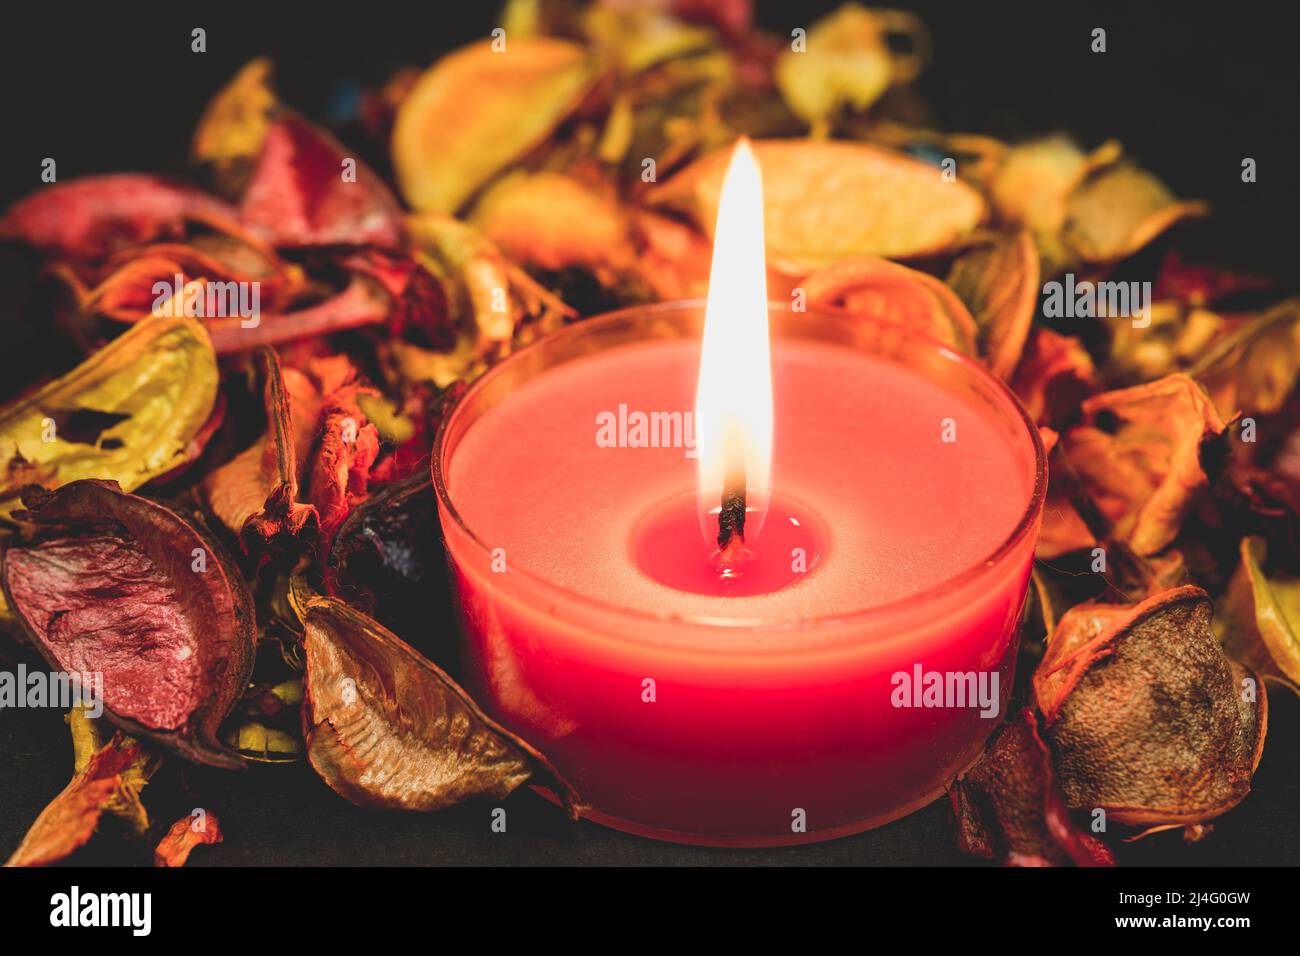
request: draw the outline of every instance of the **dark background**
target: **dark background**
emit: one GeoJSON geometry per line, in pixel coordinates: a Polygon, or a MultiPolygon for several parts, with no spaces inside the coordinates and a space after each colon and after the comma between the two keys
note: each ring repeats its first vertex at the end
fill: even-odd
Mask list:
{"type": "MultiPolygon", "coordinates": [[[[1187,228],[1182,248],[1220,263],[1296,280],[1300,87],[1293,24],[1277,4],[989,3],[891,3],[917,11],[933,32],[935,61],[918,85],[941,128],[1015,138],[1065,129],[1087,148],[1113,136],[1179,195],[1209,199],[1213,217],[1187,228]],[[1241,160],[1248,155],[1258,162],[1258,183],[1241,183],[1241,160]],[[1090,53],[1091,29],[1106,28],[1108,53],[1090,53]]],[[[189,139],[203,104],[244,62],[263,52],[273,57],[281,97],[316,119],[329,119],[359,83],[379,83],[399,66],[428,64],[440,53],[486,34],[496,22],[495,2],[263,3],[8,5],[0,16],[0,209],[39,186],[40,162],[54,156],[60,181],[109,170],[184,173],[189,139]],[[190,53],[190,29],[206,28],[208,53],[190,53]]],[[[471,806],[425,817],[359,811],[330,792],[304,764],[229,775],[189,770],[185,782],[223,821],[226,843],[197,851],[193,864],[444,864],[559,863],[958,864],[943,803],[871,833],[818,846],[774,851],[719,851],[665,846],[584,825],[570,827],[552,807],[527,792],[508,800],[509,834],[491,834],[486,806],[471,806]]],[[[1128,862],[1188,865],[1300,863],[1300,705],[1286,694],[1271,694],[1271,733],[1252,795],[1196,847],[1184,847],[1176,834],[1161,834],[1121,851],[1128,862]]],[[[0,858],[6,857],[42,808],[67,782],[72,761],[67,731],[58,712],[0,711],[0,858]]],[[[8,396],[37,374],[56,334],[30,289],[35,259],[14,247],[0,250],[0,373],[8,396]]],[[[759,24],[785,35],[838,5],[824,0],[759,2],[759,24]]],[[[102,862],[132,859],[133,850],[112,844],[98,852],[102,862]]]]}

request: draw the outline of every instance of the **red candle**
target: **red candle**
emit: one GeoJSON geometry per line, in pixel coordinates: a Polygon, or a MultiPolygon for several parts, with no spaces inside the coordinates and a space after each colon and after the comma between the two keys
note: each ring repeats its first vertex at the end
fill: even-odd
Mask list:
{"type": "Polygon", "coordinates": [[[658,838],[732,845],[770,845],[828,838],[888,822],[930,801],[974,758],[1001,717],[1013,674],[1016,639],[1045,481],[1041,445],[1013,396],[976,365],[902,328],[860,318],[775,311],[769,348],[759,229],[757,268],[718,271],[726,233],[720,220],[704,344],[698,302],[629,310],[569,327],[500,364],[475,384],[444,425],[434,462],[443,532],[459,593],[469,682],[493,714],[544,752],[604,823],[658,838]],[[728,539],[720,529],[728,488],[743,490],[743,532],[728,539]],[[761,348],[738,342],[761,322],[761,348]],[[758,295],[740,294],[737,275],[756,283],[758,295]],[[722,305],[733,311],[717,332],[722,305]]]}

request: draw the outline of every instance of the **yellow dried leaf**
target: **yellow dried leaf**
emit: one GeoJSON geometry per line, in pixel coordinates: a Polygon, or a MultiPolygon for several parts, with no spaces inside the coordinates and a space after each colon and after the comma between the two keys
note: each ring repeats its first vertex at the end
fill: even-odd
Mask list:
{"type": "Polygon", "coordinates": [[[245,184],[260,153],[271,123],[271,115],[278,102],[271,85],[272,65],[267,57],[258,57],[247,64],[209,102],[196,128],[191,147],[191,156],[196,163],[212,165],[215,181],[227,195],[237,195],[245,184]]]}
{"type": "Polygon", "coordinates": [[[914,37],[913,45],[920,50],[929,50],[928,33],[917,17],[897,11],[870,10],[855,3],[848,3],[815,23],[808,29],[805,50],[785,49],[775,63],[774,78],[779,90],[792,111],[809,124],[818,127],[844,108],[860,112],[874,103],[896,79],[907,79],[919,72],[921,62],[908,58],[896,59],[886,39],[888,33],[905,33],[914,37]]]}
{"type": "Polygon", "coordinates": [[[628,218],[614,198],[597,192],[569,177],[558,173],[513,174],[491,187],[476,206],[471,221],[515,263],[556,271],[575,266],[593,271],[606,268],[619,269],[630,267],[633,258],[628,218]]]}
{"type": "Polygon", "coordinates": [[[510,38],[504,52],[494,52],[490,41],[479,42],[443,57],[421,76],[399,108],[393,129],[392,156],[398,182],[407,201],[419,211],[453,213],[496,174],[542,141],[579,103],[596,79],[596,69],[583,46],[544,37],[510,38]]]}
{"type": "Polygon", "coordinates": [[[212,413],[219,382],[216,359],[207,332],[200,323],[191,318],[156,316],[141,321],[65,376],[0,411],[1,515],[8,517],[18,506],[16,494],[29,479],[51,488],[78,479],[91,478],[115,480],[126,493],[186,462],[191,442],[212,413]]]}
{"type": "Polygon", "coordinates": [[[1230,656],[1270,677],[1278,678],[1300,693],[1300,578],[1282,573],[1266,574],[1267,544],[1261,537],[1246,537],[1240,543],[1241,561],[1230,585],[1220,619],[1224,644],[1230,656]]]}
{"type": "Polygon", "coordinates": [[[1073,190],[1066,203],[1062,232],[1063,241],[1084,261],[1090,263],[1110,263],[1130,256],[1180,220],[1206,215],[1210,207],[1203,201],[1180,201],[1153,175],[1128,162],[1113,164],[1088,177],[1073,190]]]}
{"type": "MultiPolygon", "coordinates": [[[[908,257],[939,253],[953,248],[973,231],[985,213],[984,200],[976,190],[960,181],[943,181],[940,169],[891,150],[860,143],[795,140],[760,140],[752,143],[762,171],[765,201],[765,223],[768,254],[784,269],[798,275],[852,256],[908,257]]],[[[695,162],[651,194],[651,202],[685,212],[711,237],[715,225],[722,179],[731,150],[723,149],[695,162]]]]}

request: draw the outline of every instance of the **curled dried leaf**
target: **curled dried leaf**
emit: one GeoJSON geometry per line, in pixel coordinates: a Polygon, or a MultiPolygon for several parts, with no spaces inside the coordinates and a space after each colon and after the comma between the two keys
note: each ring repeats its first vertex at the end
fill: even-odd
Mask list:
{"type": "Polygon", "coordinates": [[[1040,735],[1033,710],[1026,708],[1006,722],[992,737],[979,763],[955,781],[949,794],[957,829],[957,842],[962,852],[1014,866],[1115,865],[1114,856],[1105,844],[1077,826],[1071,818],[1053,774],[1050,754],[1040,735]]]}
{"type": "Polygon", "coordinates": [[[1040,266],[1038,253],[1031,234],[1025,229],[1016,233],[995,235],[964,253],[954,263],[946,282],[969,309],[978,328],[977,352],[992,372],[1004,380],[1010,380],[1019,362],[1037,309],[1040,284],[1040,266]]]}
{"type": "Polygon", "coordinates": [[[16,493],[30,481],[49,487],[87,477],[112,479],[129,492],[191,460],[192,444],[212,416],[220,379],[209,336],[193,319],[158,316],[143,320],[69,373],[0,411],[0,481],[0,514],[8,516],[16,505],[16,493]]]}
{"type": "MultiPolygon", "coordinates": [[[[770,256],[783,268],[797,275],[854,256],[911,257],[937,254],[954,248],[972,232],[984,215],[984,201],[979,192],[961,181],[944,182],[938,168],[891,150],[862,143],[796,140],[757,140],[752,145],[761,167],[764,187],[766,241],[770,256]]],[[[722,181],[730,151],[723,149],[694,162],[651,194],[651,202],[684,212],[711,237],[716,221],[722,181]]]]}
{"type": "Polygon", "coordinates": [[[809,306],[841,308],[875,318],[903,324],[965,354],[972,354],[977,330],[975,320],[960,299],[947,285],[930,275],[884,259],[862,257],[843,260],[809,275],[800,282],[809,306]]]}
{"type": "Polygon", "coordinates": [[[142,174],[107,174],[51,185],[14,205],[0,222],[0,239],[18,239],[49,254],[76,261],[97,261],[120,249],[164,237],[180,238],[188,224],[199,223],[224,232],[243,234],[236,211],[226,203],[189,185],[142,174]]]}
{"type": "Polygon", "coordinates": [[[204,812],[179,819],[171,826],[154,851],[154,867],[179,867],[184,865],[194,848],[201,845],[212,845],[223,841],[219,819],[213,813],[204,812]]]}
{"type": "Polygon", "coordinates": [[[320,775],[337,792],[357,805],[427,811],[441,809],[475,797],[503,798],[534,777],[559,791],[573,814],[577,813],[572,792],[558,780],[548,762],[532,747],[490,719],[448,675],[380,625],[335,599],[317,598],[307,602],[304,619],[307,666],[303,715],[309,760],[320,775]]]}
{"type": "Polygon", "coordinates": [[[4,864],[8,867],[46,866],[62,861],[90,840],[103,814],[114,807],[136,806],[142,814],[138,792],[147,780],[152,762],[137,742],[119,733],[88,760],[59,795],[42,811],[16,850],[4,864]]]}
{"type": "Polygon", "coordinates": [[[238,535],[246,548],[261,552],[288,538],[295,538],[318,520],[313,506],[299,502],[299,488],[303,475],[303,461],[315,436],[321,400],[313,384],[298,370],[282,371],[276,352],[262,347],[254,355],[262,380],[268,427],[258,441],[228,462],[212,471],[202,482],[202,493],[208,506],[227,528],[238,535]]]}
{"type": "Polygon", "coordinates": [[[251,597],[241,576],[227,561],[219,546],[205,533],[159,503],[124,493],[112,482],[82,479],[50,492],[35,488],[24,494],[22,520],[31,528],[8,543],[0,576],[8,600],[31,642],[53,666],[65,672],[101,674],[104,712],[116,724],[134,735],[146,737],[195,762],[236,769],[243,763],[216,740],[217,727],[241,695],[251,669],[256,628],[251,597]]]}
{"type": "Polygon", "coordinates": [[[1240,543],[1240,563],[1229,587],[1222,614],[1224,644],[1230,656],[1265,675],[1279,680],[1300,693],[1300,578],[1279,568],[1266,574],[1268,551],[1266,541],[1256,537],[1245,537],[1240,543]]]}
{"type": "Polygon", "coordinates": [[[1094,396],[1082,404],[1083,423],[1063,434],[1061,445],[1068,462],[1105,516],[1112,522],[1115,536],[1143,556],[1155,554],[1170,543],[1209,482],[1200,462],[1203,443],[1224,433],[1226,425],[1202,389],[1186,375],[1174,374],[1147,384],[1094,396]]]}
{"type": "Polygon", "coordinates": [[[1278,413],[1294,389],[1300,374],[1300,298],[1293,298],[1280,303],[1235,329],[1210,348],[1202,350],[1200,357],[1187,372],[1207,387],[1221,413],[1228,417],[1239,411],[1254,415],[1278,413]]]}
{"type": "Polygon", "coordinates": [[[1011,380],[1012,387],[1035,423],[1059,428],[1078,410],[1081,401],[1096,388],[1096,370],[1090,355],[1077,338],[1062,335],[1049,329],[1039,327],[1031,330],[1019,361],[1011,380]]]}
{"type": "Polygon", "coordinates": [[[497,54],[489,41],[473,44],[442,58],[419,78],[398,110],[393,130],[392,159],[400,189],[412,207],[423,212],[454,213],[498,172],[537,145],[579,104],[597,77],[586,49],[574,43],[542,37],[510,38],[508,52],[497,54]]]}
{"type": "Polygon", "coordinates": [[[1110,263],[1132,255],[1179,221],[1206,215],[1210,208],[1203,201],[1180,201],[1153,175],[1128,162],[1120,162],[1093,173],[1073,189],[1066,203],[1062,231],[1063,241],[1084,261],[1090,263],[1110,263]]]}
{"type": "Polygon", "coordinates": [[[1188,586],[1162,592],[1134,606],[1084,604],[1063,615],[1033,679],[1034,691],[1066,803],[1072,810],[1104,809],[1109,819],[1127,825],[1150,827],[1201,824],[1231,809],[1247,795],[1268,726],[1266,690],[1251,671],[1228,659],[1211,629],[1212,605],[1204,590],[1188,586]]]}

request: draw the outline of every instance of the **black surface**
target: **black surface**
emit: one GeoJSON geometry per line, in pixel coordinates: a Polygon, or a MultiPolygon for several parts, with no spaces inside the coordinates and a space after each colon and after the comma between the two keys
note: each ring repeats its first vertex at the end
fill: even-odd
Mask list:
{"type": "MultiPolygon", "coordinates": [[[[1068,129],[1087,147],[1113,136],[1180,194],[1210,199],[1215,215],[1187,238],[1192,247],[1236,266],[1290,275],[1295,267],[1300,190],[1293,166],[1300,143],[1294,33],[1278,7],[1249,4],[1028,4],[911,3],[935,35],[935,64],[919,84],[941,126],[1007,138],[1068,129]],[[1109,53],[1089,53],[1089,32],[1098,25],[1108,30],[1109,53]],[[1259,183],[1242,184],[1239,164],[1246,155],[1258,161],[1259,183]]],[[[178,5],[8,5],[0,32],[0,206],[38,187],[41,159],[57,157],[60,181],[93,172],[124,170],[182,171],[192,127],[210,94],[254,54],[271,54],[283,97],[318,119],[350,81],[380,81],[396,66],[422,63],[491,29],[495,3],[258,3],[178,5]],[[208,54],[189,53],[189,30],[207,28],[208,54]]],[[[195,800],[221,815],[227,842],[196,852],[192,865],[223,864],[944,864],[959,863],[942,803],[869,834],[812,847],[770,851],[720,851],[666,846],[567,821],[530,792],[510,799],[508,834],[492,834],[483,805],[417,818],[360,811],[333,795],[305,765],[233,774],[187,771],[195,800]]],[[[1190,865],[1300,863],[1296,810],[1300,800],[1300,705],[1274,693],[1269,740],[1252,795],[1196,847],[1185,847],[1176,835],[1162,834],[1121,851],[1130,862],[1190,865]]],[[[0,855],[7,855],[46,802],[67,782],[72,757],[60,714],[0,710],[0,855]]],[[[30,301],[31,257],[0,249],[0,370],[7,395],[38,373],[54,333],[30,301]]],[[[760,4],[760,21],[784,34],[837,4],[810,2],[760,4]]],[[[103,862],[132,859],[130,847],[109,845],[96,858],[103,862]]]]}

